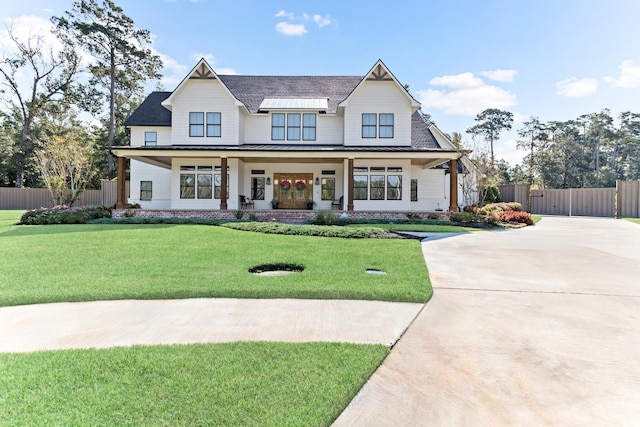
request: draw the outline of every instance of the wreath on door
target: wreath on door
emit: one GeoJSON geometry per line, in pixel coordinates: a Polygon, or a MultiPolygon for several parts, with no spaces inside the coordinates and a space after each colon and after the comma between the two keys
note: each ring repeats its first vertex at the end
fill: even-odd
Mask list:
{"type": "Polygon", "coordinates": [[[297,190],[304,190],[304,189],[306,186],[305,182],[302,180],[298,180],[295,185],[297,190]]]}
{"type": "Polygon", "coordinates": [[[289,190],[291,187],[291,182],[288,180],[283,180],[281,184],[283,190],[289,190]]]}

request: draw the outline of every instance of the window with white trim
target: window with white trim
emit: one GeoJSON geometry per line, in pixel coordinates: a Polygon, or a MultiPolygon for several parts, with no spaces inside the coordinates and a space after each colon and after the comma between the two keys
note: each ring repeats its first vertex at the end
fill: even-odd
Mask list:
{"type": "Polygon", "coordinates": [[[180,199],[212,199],[212,166],[180,166],[180,172],[192,172],[190,173],[180,173],[180,199]]]}
{"type": "Polygon", "coordinates": [[[150,132],[144,132],[144,145],[147,146],[156,146],[157,144],[157,132],[148,131],[150,132]]]}
{"type": "Polygon", "coordinates": [[[151,201],[152,199],[152,181],[140,181],[140,200],[143,201],[151,201]]]}
{"type": "Polygon", "coordinates": [[[354,175],[354,200],[402,200],[402,175],[396,174],[402,171],[402,167],[354,167],[354,172],[360,173],[365,172],[370,174],[364,175],[354,175]]]}

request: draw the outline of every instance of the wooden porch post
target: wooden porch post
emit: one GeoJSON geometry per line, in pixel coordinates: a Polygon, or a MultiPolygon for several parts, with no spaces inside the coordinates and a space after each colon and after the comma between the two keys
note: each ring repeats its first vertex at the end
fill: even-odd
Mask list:
{"type": "Polygon", "coordinates": [[[126,157],[118,157],[117,176],[117,188],[116,209],[124,209],[126,205],[126,193],[125,189],[126,185],[126,157]]]}
{"type": "Polygon", "coordinates": [[[227,210],[227,171],[227,157],[221,157],[221,193],[220,210],[227,210]]]}
{"type": "Polygon", "coordinates": [[[457,159],[452,159],[449,161],[450,179],[450,201],[449,212],[458,212],[458,176],[457,159]]]}
{"type": "Polygon", "coordinates": [[[354,159],[349,157],[348,162],[348,182],[347,207],[347,211],[351,212],[354,211],[353,195],[354,189],[354,159]]]}

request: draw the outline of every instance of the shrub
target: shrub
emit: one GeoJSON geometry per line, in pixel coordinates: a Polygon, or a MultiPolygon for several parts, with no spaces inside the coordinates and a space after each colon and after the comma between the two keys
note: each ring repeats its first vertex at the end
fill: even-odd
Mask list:
{"type": "Polygon", "coordinates": [[[244,211],[242,210],[237,210],[234,214],[235,218],[239,220],[243,218],[244,214],[244,211]]]}
{"type": "Polygon", "coordinates": [[[510,210],[502,212],[496,215],[501,222],[510,222],[523,223],[529,225],[533,225],[533,220],[531,216],[528,212],[521,212],[513,210],[510,210]]]}
{"type": "Polygon", "coordinates": [[[484,202],[489,203],[493,203],[500,202],[501,200],[500,193],[498,187],[495,185],[489,185],[484,189],[483,200],[484,202]]]}
{"type": "Polygon", "coordinates": [[[312,222],[313,224],[318,225],[331,225],[335,224],[339,221],[338,220],[334,214],[330,212],[325,212],[321,211],[317,213],[315,218],[312,222]]]}
{"type": "Polygon", "coordinates": [[[416,213],[412,212],[408,212],[405,214],[408,219],[421,219],[420,215],[416,213]]]}
{"type": "Polygon", "coordinates": [[[378,235],[385,234],[385,230],[375,227],[349,228],[334,226],[302,225],[294,225],[266,222],[234,222],[222,224],[222,226],[237,230],[258,232],[270,234],[296,235],[329,237],[352,238],[369,238],[378,235]]]}
{"type": "Polygon", "coordinates": [[[19,224],[28,225],[66,224],[83,224],[95,219],[102,218],[111,218],[111,211],[109,208],[102,206],[69,207],[64,205],[59,205],[51,208],[42,208],[26,211],[21,217],[19,224]]]}
{"type": "Polygon", "coordinates": [[[427,219],[432,220],[439,220],[439,215],[435,213],[430,213],[427,215],[427,219]]]}
{"type": "Polygon", "coordinates": [[[182,225],[186,224],[191,225],[211,225],[216,226],[228,222],[232,222],[237,220],[227,219],[197,218],[177,218],[169,217],[171,218],[154,217],[150,218],[138,217],[124,217],[120,218],[107,218],[95,219],[87,222],[94,224],[167,224],[182,225]]]}
{"type": "Polygon", "coordinates": [[[506,203],[502,202],[500,203],[492,203],[484,205],[483,207],[476,210],[479,215],[488,215],[492,213],[496,213],[508,211],[518,211],[518,212],[522,211],[522,205],[517,202],[510,202],[506,203]]]}
{"type": "Polygon", "coordinates": [[[482,219],[477,215],[472,213],[466,212],[452,212],[449,216],[450,220],[454,222],[470,223],[471,222],[478,222],[482,219]]]}
{"type": "Polygon", "coordinates": [[[254,213],[249,213],[248,217],[249,221],[257,221],[257,215],[254,213]]]}

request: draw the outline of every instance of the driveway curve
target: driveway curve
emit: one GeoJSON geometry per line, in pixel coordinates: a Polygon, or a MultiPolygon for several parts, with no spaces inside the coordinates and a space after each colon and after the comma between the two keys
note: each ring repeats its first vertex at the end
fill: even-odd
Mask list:
{"type": "Polygon", "coordinates": [[[501,232],[481,232],[423,241],[422,246],[435,291],[434,296],[397,344],[387,359],[333,425],[496,426],[587,425],[628,426],[640,423],[640,226],[621,220],[593,218],[546,217],[534,227],[501,232]]]}

